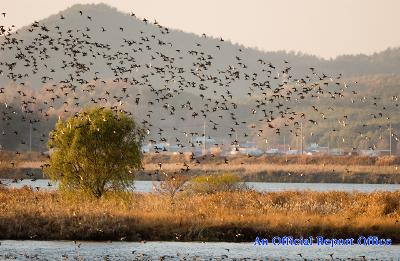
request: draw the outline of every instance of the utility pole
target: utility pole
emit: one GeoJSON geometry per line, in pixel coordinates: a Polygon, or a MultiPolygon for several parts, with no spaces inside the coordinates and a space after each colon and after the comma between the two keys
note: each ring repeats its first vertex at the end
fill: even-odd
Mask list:
{"type": "Polygon", "coordinates": [[[284,152],[286,152],[286,141],[285,136],[283,136],[284,146],[284,152]]]}
{"type": "Polygon", "coordinates": [[[391,157],[392,154],[392,134],[391,121],[389,124],[389,137],[390,135],[389,142],[389,151],[391,157]]]}
{"type": "Polygon", "coordinates": [[[32,124],[30,121],[29,136],[29,151],[31,154],[32,148],[32,124]]]}
{"type": "Polygon", "coordinates": [[[287,162],[287,158],[286,145],[286,136],[282,137],[284,138],[284,150],[285,158],[285,162],[287,162]]]}
{"type": "Polygon", "coordinates": [[[191,133],[190,140],[190,149],[194,156],[195,152],[195,148],[193,142],[193,136],[191,133]]]}
{"type": "Polygon", "coordinates": [[[328,140],[328,155],[330,155],[330,140],[331,138],[330,133],[329,131],[328,140]]]}
{"type": "Polygon", "coordinates": [[[303,124],[301,121],[301,135],[300,139],[301,145],[301,155],[303,155],[303,124]]]}
{"type": "Polygon", "coordinates": [[[203,126],[203,137],[204,135],[203,140],[203,155],[207,154],[206,153],[206,124],[204,119],[203,126]]]}

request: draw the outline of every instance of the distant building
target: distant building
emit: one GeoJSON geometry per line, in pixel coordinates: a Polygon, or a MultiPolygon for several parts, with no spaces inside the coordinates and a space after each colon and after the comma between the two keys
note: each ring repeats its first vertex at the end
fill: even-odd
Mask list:
{"type": "Polygon", "coordinates": [[[281,154],[281,151],[279,149],[275,148],[272,148],[268,150],[267,149],[266,154],[271,155],[276,155],[281,154]]]}
{"type": "Polygon", "coordinates": [[[330,152],[329,147],[322,147],[320,146],[316,143],[311,143],[305,150],[306,154],[309,155],[325,154],[329,154],[330,152]]]}
{"type": "Polygon", "coordinates": [[[329,154],[331,155],[340,156],[345,154],[343,149],[336,148],[332,148],[331,150],[330,148],[329,154]]]}
{"type": "Polygon", "coordinates": [[[374,150],[371,149],[367,150],[361,150],[360,149],[359,154],[364,156],[375,157],[383,155],[390,155],[390,150],[374,150]]]}
{"type": "Polygon", "coordinates": [[[301,154],[301,151],[297,150],[289,150],[285,153],[288,155],[296,155],[301,154]]]}
{"type": "Polygon", "coordinates": [[[235,155],[239,154],[244,155],[258,156],[263,154],[264,152],[257,147],[256,142],[247,142],[243,143],[240,143],[236,145],[232,145],[231,147],[231,151],[228,153],[231,155],[235,155]]]}
{"type": "Polygon", "coordinates": [[[208,137],[205,138],[204,136],[197,136],[193,138],[193,143],[197,144],[201,146],[202,146],[205,140],[206,146],[212,145],[211,146],[215,144],[216,143],[215,139],[208,137]]]}
{"type": "Polygon", "coordinates": [[[141,147],[142,153],[149,153],[150,151],[150,146],[148,145],[142,145],[142,149],[141,147]]]}
{"type": "Polygon", "coordinates": [[[208,154],[212,153],[212,149],[215,148],[216,140],[210,137],[199,136],[195,136],[194,138],[193,136],[192,143],[193,143],[195,147],[193,148],[192,152],[197,156],[204,154],[208,154]]]}
{"type": "Polygon", "coordinates": [[[142,145],[142,152],[145,153],[155,152],[157,153],[164,152],[168,152],[170,145],[169,143],[149,143],[146,145],[142,145]]]}

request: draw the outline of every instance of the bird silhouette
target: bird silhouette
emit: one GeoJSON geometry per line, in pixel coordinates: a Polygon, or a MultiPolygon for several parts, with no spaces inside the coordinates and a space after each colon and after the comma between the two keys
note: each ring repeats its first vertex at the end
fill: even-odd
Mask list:
{"type": "MultiPolygon", "coordinates": [[[[210,139],[225,140],[234,146],[247,139],[262,141],[278,137],[287,132],[299,137],[300,122],[308,127],[320,126],[321,121],[330,121],[331,112],[336,112],[337,103],[369,103],[380,110],[369,115],[375,120],[390,116],[380,97],[358,97],[357,82],[344,82],[342,74],[321,72],[314,64],[298,71],[296,65],[286,58],[281,61],[271,61],[267,56],[253,57],[247,48],[229,48],[230,44],[222,38],[212,39],[204,34],[187,42],[179,41],[178,33],[163,26],[155,19],[153,24],[146,18],[138,19],[133,12],[129,12],[129,20],[116,25],[105,22],[100,25],[96,13],[81,7],[73,13],[62,12],[56,22],[50,26],[43,21],[35,21],[24,30],[14,33],[11,28],[1,27],[0,34],[5,38],[1,45],[0,55],[10,57],[0,63],[0,78],[14,83],[0,88],[2,136],[14,135],[20,147],[28,149],[26,130],[28,125],[32,126],[31,134],[35,142],[45,143],[54,121],[73,115],[89,104],[110,108],[115,111],[135,116],[148,132],[145,142],[152,143],[152,150],[156,153],[170,153],[168,147],[156,144],[176,141],[181,153],[184,149],[193,152],[204,145],[201,139],[202,129],[209,133],[210,139]],[[310,108],[306,111],[299,111],[298,105],[303,103],[310,108]],[[37,88],[26,86],[28,82],[37,83],[37,88]],[[74,19],[80,19],[78,24],[68,24],[74,19]],[[30,35],[29,39],[20,35],[30,35]],[[201,140],[193,143],[193,139],[201,140]]],[[[349,128],[349,116],[344,114],[331,132],[349,128]]],[[[398,95],[391,95],[393,107],[398,106],[398,95]]],[[[367,123],[364,129],[360,135],[367,132],[367,123]]],[[[227,165],[230,160],[222,158],[227,165]]],[[[395,132],[392,138],[399,139],[395,132]]],[[[376,144],[370,144],[371,148],[376,148],[376,144]]],[[[206,144],[206,150],[212,148],[206,144]]]]}

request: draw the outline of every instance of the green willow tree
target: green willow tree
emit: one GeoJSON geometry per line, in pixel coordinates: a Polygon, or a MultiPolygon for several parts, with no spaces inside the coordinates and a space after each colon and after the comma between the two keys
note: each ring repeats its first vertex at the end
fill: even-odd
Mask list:
{"type": "Polygon", "coordinates": [[[67,191],[80,190],[99,199],[106,191],[122,191],[132,186],[134,182],[134,171],[142,167],[142,156],[141,146],[145,133],[144,129],[138,126],[133,119],[120,112],[115,112],[111,109],[94,107],[86,109],[65,121],[59,120],[56,125],[55,129],[50,133],[49,148],[54,149],[50,157],[49,163],[45,169],[45,174],[55,181],[60,181],[60,190],[67,191]]]}

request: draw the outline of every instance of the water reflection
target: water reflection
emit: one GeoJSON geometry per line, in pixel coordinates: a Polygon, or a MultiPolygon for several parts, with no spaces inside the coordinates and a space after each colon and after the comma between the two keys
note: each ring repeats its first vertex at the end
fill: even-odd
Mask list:
{"type": "Polygon", "coordinates": [[[0,260],[7,260],[11,259],[22,260],[141,260],[253,260],[301,260],[300,255],[305,259],[310,260],[363,260],[363,255],[368,260],[372,259],[385,260],[400,260],[400,245],[380,247],[350,246],[334,247],[304,247],[299,246],[289,247],[267,246],[269,247],[256,247],[251,243],[228,243],[224,242],[212,243],[188,242],[152,242],[142,243],[134,242],[130,243],[126,242],[82,242],[60,241],[1,241],[0,250],[0,260]]]}
{"type": "MultiPolygon", "coordinates": [[[[360,184],[338,183],[278,183],[256,182],[244,182],[247,186],[256,190],[257,191],[273,191],[296,190],[328,191],[345,191],[349,192],[356,191],[362,192],[385,191],[393,191],[400,190],[400,184],[360,184]]],[[[28,179],[19,180],[16,182],[12,180],[3,180],[1,182],[11,188],[21,188],[24,186],[28,186],[34,189],[44,190],[52,190],[57,188],[57,184],[45,179],[41,179],[33,181],[28,179]]],[[[154,192],[154,186],[158,186],[159,182],[157,181],[136,181],[134,190],[137,192],[154,192]]]]}

